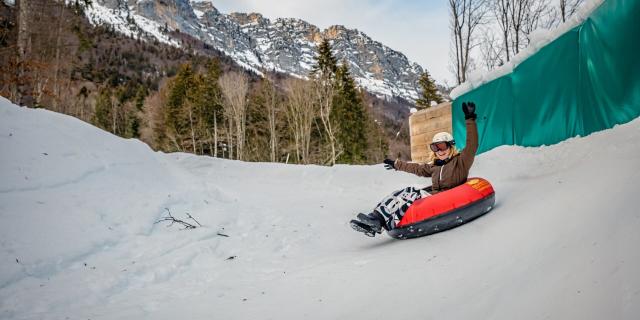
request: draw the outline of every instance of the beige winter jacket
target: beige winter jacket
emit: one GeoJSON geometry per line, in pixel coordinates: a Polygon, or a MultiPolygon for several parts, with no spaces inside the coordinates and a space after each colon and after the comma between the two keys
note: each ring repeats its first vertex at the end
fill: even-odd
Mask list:
{"type": "Polygon", "coordinates": [[[471,119],[466,121],[467,136],[465,149],[462,152],[447,160],[444,165],[438,166],[432,163],[410,163],[399,160],[395,160],[395,169],[415,174],[419,176],[432,178],[432,194],[447,190],[463,184],[467,179],[471,167],[473,163],[478,146],[478,135],[476,121],[471,119]]]}

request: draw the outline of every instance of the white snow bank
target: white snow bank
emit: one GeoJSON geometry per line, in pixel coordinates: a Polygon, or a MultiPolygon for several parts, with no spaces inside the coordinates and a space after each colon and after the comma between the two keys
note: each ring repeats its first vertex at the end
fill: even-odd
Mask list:
{"type": "Polygon", "coordinates": [[[471,174],[491,180],[497,192],[497,206],[491,213],[460,228],[420,239],[397,241],[384,236],[370,239],[349,229],[347,222],[358,212],[368,210],[384,195],[403,186],[429,184],[424,178],[384,170],[381,165],[320,167],[231,161],[183,154],[155,153],[138,141],[121,139],[69,117],[42,110],[19,108],[0,98],[0,318],[5,319],[367,319],[515,319],[636,319],[640,313],[640,249],[640,213],[637,203],[638,160],[640,156],[640,120],[589,136],[542,148],[499,147],[478,157],[471,174]],[[167,207],[179,219],[189,213],[204,226],[190,231],[153,222],[164,215],[167,207]]]}
{"type": "Polygon", "coordinates": [[[160,204],[169,205],[172,201],[168,196],[166,185],[172,182],[154,153],[144,144],[137,140],[123,140],[76,119],[48,111],[13,107],[1,97],[0,121],[1,125],[0,181],[0,215],[5,222],[1,228],[4,253],[14,257],[10,260],[4,259],[0,261],[0,287],[8,285],[27,275],[35,277],[46,277],[53,272],[66,268],[77,259],[110,246],[118,241],[124,234],[149,234],[156,218],[161,212],[160,204]],[[136,199],[141,192],[145,194],[144,199],[136,199]]]}
{"type": "Polygon", "coordinates": [[[528,47],[522,50],[509,61],[502,66],[490,71],[486,71],[478,70],[469,74],[466,81],[455,88],[450,92],[450,97],[455,100],[460,96],[479,87],[484,84],[513,72],[516,67],[544,47],[553,41],[582,23],[605,1],[603,0],[586,0],[579,8],[573,16],[569,17],[567,21],[556,28],[551,30],[541,29],[534,31],[530,36],[531,41],[528,47]]]}

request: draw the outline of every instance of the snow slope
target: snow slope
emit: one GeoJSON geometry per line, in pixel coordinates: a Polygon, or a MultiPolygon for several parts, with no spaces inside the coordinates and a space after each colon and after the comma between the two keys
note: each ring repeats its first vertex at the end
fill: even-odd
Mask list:
{"type": "Polygon", "coordinates": [[[239,162],[184,154],[158,154],[139,141],[121,139],[73,118],[43,110],[19,108],[0,97],[0,309],[1,319],[538,319],[637,319],[640,315],[640,212],[637,208],[640,155],[640,119],[593,135],[542,148],[500,147],[478,157],[471,174],[488,178],[497,190],[497,206],[491,213],[460,228],[423,238],[398,242],[386,236],[368,238],[349,229],[347,222],[355,213],[369,209],[384,195],[405,185],[422,185],[428,181],[405,173],[385,171],[382,166],[342,166],[328,167],[239,162]],[[190,231],[155,221],[165,216],[167,207],[177,219],[190,214],[204,226],[190,231]]]}

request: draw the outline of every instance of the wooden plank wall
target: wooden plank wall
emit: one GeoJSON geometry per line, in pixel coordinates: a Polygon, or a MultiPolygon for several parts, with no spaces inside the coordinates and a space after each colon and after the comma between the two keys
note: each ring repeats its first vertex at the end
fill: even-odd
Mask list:
{"type": "Polygon", "coordinates": [[[452,129],[451,112],[451,102],[445,102],[433,107],[418,111],[413,114],[409,117],[410,134],[411,154],[412,162],[422,163],[427,161],[430,153],[429,145],[434,135],[439,132],[445,131],[451,133],[452,129]]]}

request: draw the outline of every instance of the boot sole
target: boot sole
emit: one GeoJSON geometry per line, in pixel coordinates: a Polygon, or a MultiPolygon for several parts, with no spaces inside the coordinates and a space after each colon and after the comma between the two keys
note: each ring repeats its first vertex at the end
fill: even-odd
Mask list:
{"type": "Polygon", "coordinates": [[[365,224],[370,225],[373,221],[377,221],[375,222],[380,223],[382,229],[382,223],[376,219],[374,219],[367,215],[363,213],[359,213],[356,218],[357,218],[357,221],[359,221],[365,224]]]}
{"type": "Polygon", "coordinates": [[[377,233],[381,234],[381,231],[377,231],[369,229],[364,227],[362,222],[357,220],[351,220],[350,224],[352,228],[356,231],[363,233],[367,236],[370,237],[374,237],[377,233]]]}

